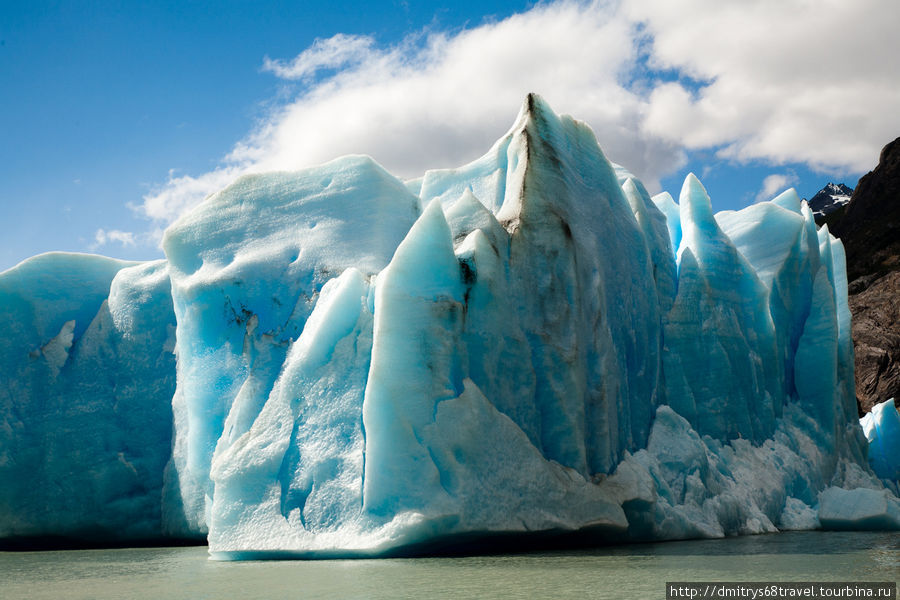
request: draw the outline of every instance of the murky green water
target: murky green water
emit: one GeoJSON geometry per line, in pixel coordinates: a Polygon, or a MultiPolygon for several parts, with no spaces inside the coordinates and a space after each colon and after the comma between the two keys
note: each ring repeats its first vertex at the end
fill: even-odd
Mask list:
{"type": "Polygon", "coordinates": [[[236,598],[240,599],[273,598],[410,598],[432,600],[440,598],[495,598],[664,599],[666,581],[896,581],[900,575],[900,533],[797,532],[753,537],[610,547],[598,549],[488,556],[368,560],[209,562],[205,547],[0,553],[0,598],[128,598],[236,598]]]}

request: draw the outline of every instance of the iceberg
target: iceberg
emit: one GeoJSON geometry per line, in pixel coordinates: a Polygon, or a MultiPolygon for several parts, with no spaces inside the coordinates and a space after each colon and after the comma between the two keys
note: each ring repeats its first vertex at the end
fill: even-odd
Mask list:
{"type": "Polygon", "coordinates": [[[689,174],[677,202],[667,193],[652,197],[637,177],[606,158],[590,128],[529,94],[513,126],[483,157],[459,168],[428,171],[419,179],[401,182],[368,157],[350,156],[305,170],[245,176],[211,197],[165,230],[165,261],[137,264],[76,255],[40,256],[1,274],[4,385],[0,385],[0,536],[81,535],[91,529],[130,538],[206,537],[213,558],[366,556],[429,551],[451,544],[578,534],[593,540],[649,540],[751,534],[788,529],[892,527],[897,504],[856,415],[843,245],[815,222],[794,191],[746,209],[715,214],[701,181],[689,174]],[[39,486],[23,482],[24,472],[42,473],[39,486]]]}
{"type": "Polygon", "coordinates": [[[818,516],[821,523],[829,529],[840,530],[893,530],[900,531],[900,502],[888,489],[880,490],[861,488],[849,490],[830,486],[820,494],[820,506],[818,516]]]}

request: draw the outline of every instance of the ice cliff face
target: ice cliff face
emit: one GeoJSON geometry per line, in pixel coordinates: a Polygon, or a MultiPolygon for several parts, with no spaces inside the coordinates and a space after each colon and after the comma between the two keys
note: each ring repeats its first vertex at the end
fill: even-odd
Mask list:
{"type": "Polygon", "coordinates": [[[877,405],[861,419],[861,424],[869,444],[869,461],[876,474],[883,479],[896,482],[900,481],[900,419],[893,398],[877,405]]]}
{"type": "MultiPolygon", "coordinates": [[[[865,523],[895,527],[893,498],[867,466],[865,440],[856,418],[843,250],[792,191],[743,211],[713,215],[707,194],[696,177],[688,176],[677,204],[667,193],[652,199],[638,180],[606,159],[588,126],[553,111],[532,94],[513,127],[484,157],[458,169],[431,171],[404,185],[367,157],[348,157],[305,171],[247,176],[211,198],[168,229],[163,240],[168,262],[122,268],[113,283],[132,269],[158,269],[157,288],[126,277],[158,322],[143,321],[151,351],[171,362],[140,374],[145,382],[169,381],[154,419],[174,425],[174,437],[141,446],[156,464],[154,490],[162,490],[161,532],[179,536],[206,535],[216,557],[368,555],[469,536],[577,531],[614,539],[670,539],[865,523]],[[867,500],[865,513],[834,514],[844,493],[867,500]],[[164,330],[177,321],[176,368],[164,330]],[[868,518],[881,507],[870,495],[885,495],[882,521],[868,518]]],[[[4,353],[37,369],[64,378],[83,318],[45,302],[46,290],[28,301],[29,310],[50,314],[54,322],[38,332],[17,334],[4,353]]],[[[28,403],[35,420],[46,414],[33,402],[57,394],[16,375],[8,402],[28,403]]],[[[104,280],[71,296],[103,304],[104,280]]],[[[138,368],[145,364],[117,346],[109,359],[138,368]]],[[[14,277],[27,263],[0,276],[5,289],[29,288],[14,277]]],[[[97,393],[114,407],[118,384],[97,393]]],[[[2,449],[31,444],[20,431],[2,449]]],[[[8,322],[43,323],[30,314],[10,316],[8,322]]],[[[0,465],[0,479],[13,474],[11,458],[0,465]]],[[[112,422],[113,440],[132,425],[112,422]]]]}
{"type": "Polygon", "coordinates": [[[0,338],[0,362],[3,366],[0,394],[0,538],[55,536],[97,541],[158,538],[162,531],[164,471],[171,454],[172,422],[171,398],[175,388],[175,321],[165,260],[138,264],[85,255],[54,253],[34,257],[0,275],[0,319],[5,333],[0,338]]]}
{"type": "MultiPolygon", "coordinates": [[[[177,532],[205,531],[212,507],[213,483],[209,473],[219,457],[232,456],[231,446],[245,436],[256,421],[284,368],[293,343],[302,334],[325,284],[351,267],[367,278],[382,270],[418,215],[418,200],[397,180],[367,157],[351,157],[299,173],[276,173],[243,178],[170,227],[162,241],[169,261],[175,314],[178,321],[178,384],[172,404],[175,416],[175,463],[186,522],[172,525],[177,532]]],[[[368,349],[363,349],[357,379],[362,387],[368,367],[368,349]]],[[[326,395],[321,402],[327,404],[335,398],[326,395]]],[[[352,375],[342,370],[340,377],[352,375]]]]}

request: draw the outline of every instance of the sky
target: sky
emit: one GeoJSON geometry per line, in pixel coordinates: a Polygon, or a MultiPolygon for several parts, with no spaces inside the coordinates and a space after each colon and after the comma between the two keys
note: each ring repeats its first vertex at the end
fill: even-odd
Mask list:
{"type": "Polygon", "coordinates": [[[539,92],[556,111],[589,123],[608,158],[632,170],[654,194],[665,189],[677,199],[685,174],[695,172],[711,194],[714,210],[739,209],[793,187],[806,198],[831,181],[855,186],[859,177],[876,165],[880,149],[900,133],[900,35],[900,4],[894,0],[655,0],[520,2],[485,0],[444,5],[406,0],[355,2],[109,2],[0,1],[0,265],[2,271],[35,254],[53,250],[94,252],[127,259],[157,259],[163,228],[210,194],[244,173],[308,167],[351,152],[369,154],[400,178],[419,177],[425,169],[458,166],[481,156],[510,127],[527,92],[539,92]]]}

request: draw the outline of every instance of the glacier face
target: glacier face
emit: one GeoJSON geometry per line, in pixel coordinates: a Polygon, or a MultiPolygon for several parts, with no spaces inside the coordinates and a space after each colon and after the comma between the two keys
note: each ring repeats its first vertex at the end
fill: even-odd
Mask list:
{"type": "Polygon", "coordinates": [[[299,173],[273,173],[243,178],[168,228],[162,241],[169,265],[178,335],[176,344],[178,381],[173,404],[175,419],[174,467],[178,476],[185,517],[184,523],[172,523],[172,528],[187,533],[206,530],[213,498],[210,468],[254,424],[283,367],[292,342],[299,337],[325,283],[351,266],[370,276],[383,269],[419,213],[418,201],[402,184],[367,157],[350,157],[299,173]]]}
{"type": "Polygon", "coordinates": [[[865,415],[860,421],[865,435],[869,443],[869,461],[875,473],[882,479],[895,482],[900,482],[900,418],[893,399],[890,399],[874,406],[871,412],[865,415]]]}
{"type": "Polygon", "coordinates": [[[138,264],[88,255],[53,253],[34,257],[0,275],[0,319],[6,332],[0,339],[0,363],[4,367],[0,395],[0,538],[55,536],[99,541],[158,538],[162,533],[164,472],[171,455],[172,417],[171,399],[175,388],[175,322],[165,260],[138,264]]]}
{"type": "MultiPolygon", "coordinates": [[[[144,535],[206,536],[215,557],[372,555],[458,537],[578,531],[613,539],[667,539],[895,522],[894,498],[867,466],[865,438],[856,418],[843,249],[792,191],[737,212],[713,213],[705,189],[690,174],[677,203],[666,193],[651,198],[639,180],[606,159],[589,128],[530,95],[512,129],[481,158],[458,169],[435,170],[405,185],[367,157],[348,157],[305,171],[247,176],[212,197],[166,230],[163,245],[168,260],[132,266],[97,257],[39,257],[0,275],[0,294],[32,294],[2,316],[14,333],[1,348],[4,364],[17,365],[5,389],[0,477],[5,482],[41,460],[42,439],[83,427],[80,415],[42,423],[56,409],[44,400],[96,407],[97,439],[113,440],[90,456],[101,470],[70,482],[60,498],[90,502],[95,522],[112,524],[154,501],[133,523],[147,522],[144,535]],[[77,288],[62,288],[53,274],[53,262],[85,264],[77,288]],[[117,471],[119,458],[144,476],[141,490],[129,488],[134,473],[117,471]],[[126,498],[117,504],[92,487],[91,476],[126,498]],[[844,511],[845,491],[867,508],[844,511]],[[111,377],[93,382],[87,372],[100,368],[111,377]],[[42,283],[27,279],[29,270],[44,273],[42,283]]],[[[64,526],[26,529],[28,499],[42,494],[19,486],[0,491],[0,537],[47,534],[64,526]]],[[[58,476],[68,458],[46,468],[58,476]]],[[[38,511],[52,514],[55,494],[38,511]]]]}

